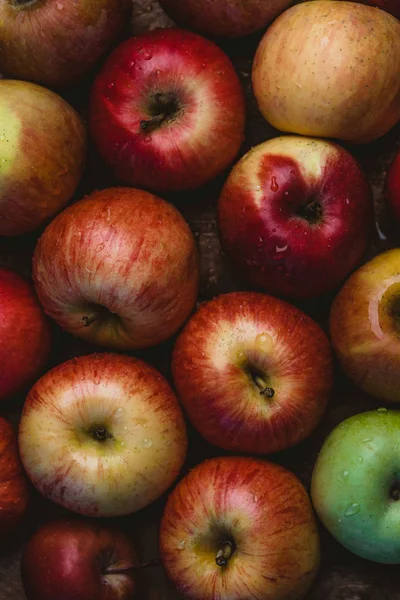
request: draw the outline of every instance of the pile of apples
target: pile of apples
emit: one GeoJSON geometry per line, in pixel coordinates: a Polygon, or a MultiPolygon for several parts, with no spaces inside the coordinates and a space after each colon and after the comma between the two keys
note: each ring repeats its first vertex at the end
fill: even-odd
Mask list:
{"type": "MultiPolygon", "coordinates": [[[[159,29],[120,41],[130,20],[131,0],[0,0],[0,215],[0,236],[5,240],[37,231],[31,283],[9,268],[0,267],[0,400],[6,413],[21,394],[26,394],[17,432],[0,416],[0,537],[2,542],[24,526],[33,488],[65,510],[66,515],[37,529],[24,550],[21,573],[27,600],[127,600],[134,595],[142,563],[128,534],[101,519],[128,516],[169,492],[159,531],[160,562],[182,597],[197,600],[297,600],[305,597],[319,572],[320,546],[316,514],[335,538],[355,554],[377,562],[400,563],[400,413],[384,408],[359,414],[340,424],[326,440],[314,469],[310,496],[294,473],[262,457],[296,446],[315,430],[325,413],[334,380],[334,354],[349,377],[379,404],[400,402],[400,249],[392,249],[367,261],[374,230],[371,184],[352,153],[352,144],[366,144],[384,136],[400,119],[400,13],[398,0],[371,0],[363,4],[337,0],[313,0],[291,6],[290,0],[160,0],[162,7],[182,28],[159,29]],[[191,199],[192,191],[221,177],[226,178],[218,200],[217,219],[223,248],[248,283],[248,291],[231,291],[199,305],[200,258],[194,237],[181,213],[161,196],[191,199]],[[237,161],[245,137],[246,107],[242,86],[231,61],[214,40],[247,35],[266,28],[254,58],[252,84],[261,114],[281,133],[255,147],[237,161]],[[98,353],[75,357],[46,371],[57,327],[104,350],[98,353]],[[111,170],[116,186],[75,197],[87,164],[88,145],[97,149],[104,169],[111,170]],[[186,417],[219,456],[200,463],[177,483],[188,452],[186,417]],[[134,353],[173,339],[170,381],[134,353]],[[85,121],[64,98],[67,87],[84,85],[94,75],[85,121]],[[304,300],[333,298],[327,332],[304,311],[304,300]]],[[[387,176],[386,200],[394,220],[400,221],[400,152],[387,176]]]]}

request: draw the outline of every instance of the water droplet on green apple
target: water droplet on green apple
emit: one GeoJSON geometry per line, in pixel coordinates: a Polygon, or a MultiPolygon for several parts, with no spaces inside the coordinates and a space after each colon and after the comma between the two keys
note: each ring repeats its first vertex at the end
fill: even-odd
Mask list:
{"type": "Polygon", "coordinates": [[[344,515],[348,517],[353,516],[359,513],[360,509],[360,505],[357,503],[351,503],[346,507],[344,515]]]}
{"type": "Polygon", "coordinates": [[[377,412],[381,414],[384,414],[388,412],[386,408],[382,407],[381,407],[377,409],[377,412]]]}
{"type": "Polygon", "coordinates": [[[151,448],[153,444],[152,440],[148,438],[144,438],[142,444],[143,447],[146,448],[151,448]]]}
{"type": "Polygon", "coordinates": [[[363,463],[364,459],[361,455],[360,457],[359,455],[358,460],[360,464],[363,463]]]}
{"type": "Polygon", "coordinates": [[[345,479],[349,477],[349,471],[345,470],[344,472],[343,470],[343,476],[345,479]]]}

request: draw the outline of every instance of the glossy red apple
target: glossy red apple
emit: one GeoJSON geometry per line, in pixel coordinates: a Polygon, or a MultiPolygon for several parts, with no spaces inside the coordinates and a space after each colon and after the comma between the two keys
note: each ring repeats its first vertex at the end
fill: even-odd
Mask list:
{"type": "Polygon", "coordinates": [[[239,80],[229,59],[215,44],[195,34],[179,29],[160,29],[136,37],[122,44],[110,57],[97,78],[92,92],[90,118],[92,135],[103,157],[111,166],[119,180],[128,184],[158,191],[197,188],[219,175],[236,157],[244,136],[245,111],[244,96],[239,80]]]}
{"type": "Polygon", "coordinates": [[[386,180],[386,194],[390,209],[398,224],[400,224],[400,151],[398,151],[392,164],[388,172],[386,180]]]}
{"type": "Polygon", "coordinates": [[[153,502],[174,482],[182,466],[186,452],[186,433],[183,417],[177,400],[169,385],[159,372],[142,361],[119,354],[98,354],[80,357],[57,366],[40,379],[29,393],[23,409],[19,431],[19,445],[22,461],[26,471],[36,488],[46,497],[70,510],[90,517],[112,517],[130,514],[153,502]]]}
{"type": "Polygon", "coordinates": [[[0,68],[1,72],[18,79],[35,81],[48,86],[62,86],[71,84],[93,66],[118,35],[129,20],[132,4],[130,0],[0,0],[0,68]]]}
{"type": "Polygon", "coordinates": [[[209,460],[196,467],[178,485],[169,498],[162,520],[160,536],[161,557],[168,574],[184,598],[192,600],[269,600],[299,600],[305,597],[315,578],[319,564],[319,539],[311,504],[304,487],[292,473],[278,465],[250,458],[225,457],[209,460]]]}
{"type": "Polygon", "coordinates": [[[8,398],[21,391],[40,375],[46,364],[51,349],[51,335],[50,326],[37,299],[31,284],[14,272],[0,267],[0,401],[8,398]]]}
{"type": "Polygon", "coordinates": [[[291,4],[293,0],[201,0],[160,0],[161,5],[168,14],[178,23],[207,35],[215,37],[238,37],[252,33],[264,27],[291,4]]]}
{"type": "Polygon", "coordinates": [[[131,600],[135,590],[135,569],[137,565],[136,553],[129,539],[119,529],[89,521],[67,517],[47,523],[37,530],[25,548],[22,559],[21,574],[27,600],[131,600]]]}
{"type": "Polygon", "coordinates": [[[27,512],[29,501],[29,486],[28,481],[23,471],[18,452],[17,438],[10,423],[4,419],[0,417],[0,540],[2,541],[16,530],[23,520],[27,512]]]}
{"type": "Polygon", "coordinates": [[[316,426],[325,410],[332,384],[332,363],[330,345],[321,328],[308,316],[293,306],[270,296],[247,292],[225,294],[203,305],[189,322],[178,339],[173,354],[172,370],[178,394],[194,426],[208,442],[228,450],[261,454],[276,452],[292,446],[307,437],[316,426]]]}
{"type": "Polygon", "coordinates": [[[1,180],[0,197],[0,236],[20,235],[31,231],[44,224],[65,206],[75,192],[82,175],[86,158],[86,132],[80,117],[73,108],[58,95],[40,86],[22,81],[0,80],[0,176],[1,180]]]}
{"type": "Polygon", "coordinates": [[[47,313],[63,328],[73,334],[99,345],[125,350],[148,347],[160,343],[174,334],[188,317],[196,302],[199,274],[198,256],[193,235],[180,213],[169,203],[144,191],[127,188],[112,188],[95,193],[64,211],[47,228],[39,241],[34,254],[33,272],[37,293],[47,313]]]}
{"type": "Polygon", "coordinates": [[[347,151],[335,144],[317,139],[287,136],[270,140],[254,148],[235,166],[222,191],[218,208],[219,223],[223,244],[236,265],[240,267],[251,282],[274,294],[300,298],[314,297],[332,291],[357,266],[366,250],[373,223],[373,213],[370,186],[358,163],[347,151]]]}

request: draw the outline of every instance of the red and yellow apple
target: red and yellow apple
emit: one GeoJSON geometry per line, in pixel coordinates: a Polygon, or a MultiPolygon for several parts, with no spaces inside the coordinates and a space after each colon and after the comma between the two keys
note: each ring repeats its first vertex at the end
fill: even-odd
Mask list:
{"type": "Polygon", "coordinates": [[[0,401],[16,394],[32,383],[34,379],[40,375],[46,364],[51,349],[51,335],[50,326],[37,299],[32,285],[16,273],[8,269],[0,268],[0,401]]]}
{"type": "Polygon", "coordinates": [[[22,467],[18,453],[18,448],[17,439],[13,429],[10,423],[0,416],[0,540],[3,541],[7,537],[14,533],[23,520],[27,512],[30,493],[29,484],[22,467]]]}
{"type": "Polygon", "coordinates": [[[46,497],[72,511],[91,517],[112,517],[130,514],[148,505],[164,493],[177,477],[185,458],[187,441],[184,420],[177,400],[168,383],[154,368],[136,359],[116,354],[96,354],[73,359],[54,368],[39,380],[29,393],[24,406],[19,429],[19,445],[22,462],[28,475],[37,489],[46,497]]]}
{"type": "Polygon", "coordinates": [[[40,86],[22,81],[0,80],[0,175],[1,179],[0,200],[0,236],[20,235],[32,231],[45,223],[65,206],[75,192],[82,175],[86,158],[86,132],[80,117],[73,108],[58,95],[40,86]]]}
{"type": "Polygon", "coordinates": [[[120,182],[155,191],[191,189],[199,187],[223,172],[237,155],[244,136],[245,114],[244,94],[238,77],[230,60],[217,45],[191,32],[178,29],[159,29],[130,39],[113,52],[97,78],[92,92],[90,118],[92,135],[102,156],[111,166],[120,182]]]}
{"type": "Polygon", "coordinates": [[[386,181],[386,195],[391,212],[395,219],[398,225],[400,222],[400,149],[396,155],[393,161],[387,174],[386,181]]]}
{"type": "Polygon", "coordinates": [[[302,3],[290,8],[277,19],[267,31],[256,54],[253,70],[253,87],[262,114],[273,126],[282,131],[311,136],[335,138],[358,143],[369,142],[380,137],[390,130],[400,119],[400,22],[390,14],[371,7],[352,2],[320,0],[302,3]]]}
{"type": "Polygon", "coordinates": [[[228,450],[261,454],[276,452],[292,446],[304,439],[313,431],[325,411],[332,383],[332,362],[329,342],[322,330],[311,318],[293,306],[270,296],[247,292],[238,292],[223,295],[201,306],[178,338],[173,354],[172,371],[178,394],[194,426],[208,442],[228,450]]]}
{"type": "Polygon", "coordinates": [[[322,140],[292,136],[274,138],[253,148],[233,169],[223,189],[218,206],[219,226],[223,244],[228,253],[250,281],[272,293],[290,297],[313,297],[329,292],[339,285],[358,264],[366,250],[370,234],[373,229],[373,212],[371,188],[357,161],[345,150],[336,144],[322,140]]]}
{"type": "Polygon", "coordinates": [[[310,501],[302,484],[292,473],[278,465],[250,458],[225,457],[213,459],[199,465],[183,479],[169,497],[162,521],[160,535],[160,548],[162,561],[171,579],[183,596],[191,600],[245,600],[299,600],[305,597],[315,578],[319,564],[319,537],[310,501]]]}
{"type": "Polygon", "coordinates": [[[35,81],[51,87],[68,85],[78,80],[87,70],[93,66],[122,30],[128,21],[132,6],[132,0],[47,0],[0,0],[0,70],[7,75],[19,79],[35,81]]]}
{"type": "Polygon", "coordinates": [[[365,391],[375,397],[388,402],[400,402],[400,249],[394,249],[379,255],[358,269],[348,280],[333,302],[330,318],[330,329],[333,346],[346,373],[365,391]]]}
{"type": "Polygon", "coordinates": [[[41,237],[34,253],[33,274],[38,296],[46,311],[62,328],[77,336],[99,345],[124,350],[148,347],[160,343],[174,334],[186,320],[195,305],[198,290],[199,272],[198,256],[194,239],[189,227],[179,212],[169,203],[144,191],[127,188],[112,188],[95,193],[65,210],[47,228],[41,237]]]}
{"type": "Polygon", "coordinates": [[[206,36],[221,37],[237,37],[250,34],[263,28],[291,4],[293,0],[201,0],[160,0],[161,5],[168,14],[178,23],[184,26],[198,31],[206,36]]]}
{"type": "Polygon", "coordinates": [[[122,600],[131,600],[135,591],[135,570],[137,566],[136,554],[130,540],[118,529],[91,521],[69,517],[48,522],[38,529],[28,543],[22,556],[21,575],[27,600],[122,600]]]}

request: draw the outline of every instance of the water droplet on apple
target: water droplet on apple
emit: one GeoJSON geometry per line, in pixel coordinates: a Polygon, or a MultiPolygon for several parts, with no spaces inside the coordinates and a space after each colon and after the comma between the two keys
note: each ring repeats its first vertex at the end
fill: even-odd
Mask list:
{"type": "Polygon", "coordinates": [[[272,192],[278,192],[279,190],[279,186],[277,182],[277,180],[275,176],[274,175],[271,179],[271,184],[270,188],[272,192]]]}
{"type": "Polygon", "coordinates": [[[353,516],[359,513],[360,509],[360,505],[357,503],[351,503],[346,507],[344,515],[348,517],[353,516]]]}
{"type": "Polygon", "coordinates": [[[125,446],[125,442],[121,442],[120,444],[122,447],[125,446]]]}
{"type": "Polygon", "coordinates": [[[386,408],[382,407],[381,407],[377,409],[377,412],[381,414],[384,414],[388,412],[386,408]]]}
{"type": "Polygon", "coordinates": [[[345,200],[345,204],[348,205],[350,204],[350,202],[349,198],[346,198],[345,200]]]}
{"type": "Polygon", "coordinates": [[[93,381],[93,382],[96,386],[100,384],[100,380],[99,378],[95,378],[93,381]]]}
{"type": "Polygon", "coordinates": [[[340,519],[339,517],[338,522],[341,523],[342,521],[341,517],[340,519]]]}
{"type": "Polygon", "coordinates": [[[56,7],[58,10],[63,10],[64,6],[62,5],[64,4],[58,3],[57,2],[56,7]]]}
{"type": "Polygon", "coordinates": [[[105,245],[104,243],[100,243],[96,248],[96,252],[100,252],[104,249],[105,245]]]}
{"type": "Polygon", "coordinates": [[[360,457],[359,455],[358,460],[360,464],[363,463],[364,459],[361,455],[360,457]]]}
{"type": "Polygon", "coordinates": [[[148,438],[144,438],[142,444],[143,447],[146,448],[151,448],[153,444],[152,440],[148,438]]]}
{"type": "Polygon", "coordinates": [[[0,137],[0,140],[3,141],[7,138],[6,137],[3,133],[0,137]]]}
{"type": "Polygon", "coordinates": [[[375,449],[369,443],[373,441],[373,438],[369,437],[362,439],[363,444],[364,444],[368,449],[373,450],[375,449]]]}
{"type": "Polygon", "coordinates": [[[178,543],[178,550],[184,550],[186,544],[187,543],[183,540],[178,543]]]}
{"type": "Polygon", "coordinates": [[[349,471],[345,470],[344,472],[343,470],[343,478],[347,479],[349,476],[349,471]]]}

